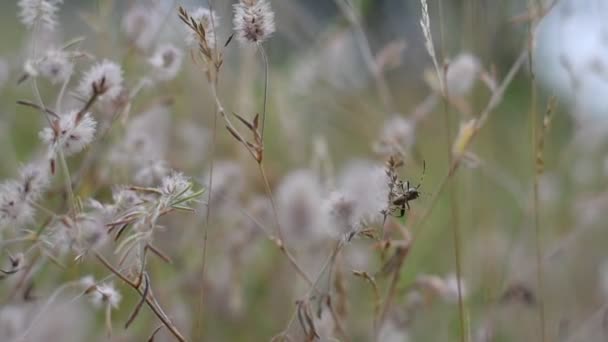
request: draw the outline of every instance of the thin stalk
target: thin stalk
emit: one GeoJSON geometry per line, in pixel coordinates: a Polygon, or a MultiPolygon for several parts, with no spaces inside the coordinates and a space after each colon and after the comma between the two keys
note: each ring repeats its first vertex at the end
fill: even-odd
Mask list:
{"type": "Polygon", "coordinates": [[[268,57],[265,50],[261,44],[257,44],[258,49],[263,59],[264,65],[264,83],[263,104],[262,115],[261,134],[262,142],[264,139],[264,133],[266,113],[267,101],[267,95],[269,87],[269,64],[268,57]]]}
{"type": "Polygon", "coordinates": [[[367,68],[374,78],[377,92],[387,115],[394,112],[394,108],[393,99],[387,82],[382,71],[379,69],[372,51],[369,42],[359,18],[355,12],[353,7],[349,0],[334,0],[337,5],[350,24],[353,30],[354,37],[357,41],[358,45],[361,50],[362,55],[367,68]]]}
{"type": "MultiPolygon", "coordinates": [[[[156,316],[167,328],[173,335],[177,340],[181,342],[187,341],[163,311],[159,304],[157,302],[152,293],[150,288],[148,296],[144,297],[146,303],[156,316]]],[[[99,253],[95,252],[96,258],[110,271],[125,283],[137,291],[142,297],[144,291],[138,287],[135,283],[130,280],[125,276],[117,269],[113,266],[99,253]]]]}
{"type": "MultiPolygon", "coordinates": [[[[533,53],[532,46],[528,50],[528,56],[530,63],[530,81],[531,91],[530,118],[532,142],[532,163],[534,175],[533,184],[533,198],[535,242],[535,251],[536,273],[538,292],[538,313],[541,342],[546,342],[546,323],[544,299],[543,268],[543,256],[541,236],[540,210],[539,201],[539,182],[540,172],[537,166],[538,147],[538,134],[537,101],[537,91],[535,78],[533,53]]],[[[533,36],[533,31],[535,22],[533,18],[529,27],[529,44],[532,44],[533,36]]],[[[530,10],[532,13],[534,6],[530,2],[530,10]]]]}
{"type": "Polygon", "coordinates": [[[297,263],[294,257],[288,251],[285,245],[279,219],[278,216],[278,212],[275,200],[270,187],[268,179],[266,175],[265,169],[262,162],[258,163],[258,164],[261,175],[263,179],[265,190],[271,202],[271,205],[273,209],[273,215],[275,220],[277,236],[277,240],[275,242],[278,246],[282,253],[285,255],[296,271],[307,282],[309,286],[313,286],[313,282],[297,263]]]}
{"type": "Polygon", "coordinates": [[[77,210],[74,193],[73,192],[71,178],[69,170],[65,156],[63,150],[60,148],[57,153],[62,170],[63,178],[64,176],[65,189],[68,197],[68,201],[70,205],[71,212],[73,217],[75,217],[77,210]]]}
{"type": "Polygon", "coordinates": [[[68,85],[71,79],[73,72],[72,73],[71,72],[63,83],[60,91],[57,98],[56,109],[57,113],[62,113],[62,104],[65,94],[68,85]]]}
{"type": "MultiPolygon", "coordinates": [[[[449,191],[451,220],[450,224],[452,228],[453,238],[453,243],[457,282],[458,307],[459,315],[460,342],[464,342],[468,340],[468,330],[465,322],[466,310],[462,294],[462,287],[461,283],[462,275],[462,266],[460,244],[461,246],[461,235],[459,223],[457,189],[457,185],[453,178],[449,191]]],[[[448,165],[453,163],[451,144],[452,144],[450,115],[449,104],[449,90],[447,87],[447,65],[443,70],[441,77],[443,78],[442,86],[442,92],[444,120],[447,139],[446,145],[448,165]]],[[[445,35],[443,21],[444,17],[443,12],[443,1],[441,0],[438,3],[439,14],[440,36],[442,58],[445,60],[445,35]]]]}

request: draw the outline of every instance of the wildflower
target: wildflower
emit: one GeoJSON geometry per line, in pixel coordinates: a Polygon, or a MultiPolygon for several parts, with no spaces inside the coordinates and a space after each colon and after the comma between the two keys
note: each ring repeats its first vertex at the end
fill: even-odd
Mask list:
{"type": "MultiPolygon", "coordinates": [[[[216,45],[216,30],[219,25],[220,18],[217,16],[215,12],[203,7],[200,7],[193,11],[190,17],[197,23],[201,25],[204,31],[205,35],[205,40],[204,45],[211,49],[214,49],[216,45]]],[[[191,30],[186,37],[186,42],[188,46],[193,47],[199,44],[201,37],[195,32],[191,30]]]]}
{"type": "Polygon", "coordinates": [[[322,209],[322,189],[318,180],[312,173],[306,170],[298,170],[291,173],[285,177],[279,186],[277,192],[277,203],[280,222],[285,231],[293,241],[308,242],[314,241],[321,236],[324,232],[322,209]]]}
{"type": "Polygon", "coordinates": [[[10,225],[19,225],[27,223],[33,219],[34,211],[26,195],[22,186],[18,182],[12,181],[8,181],[0,185],[0,227],[4,227],[10,225]]]}
{"type": "Polygon", "coordinates": [[[134,182],[139,185],[146,186],[151,186],[164,177],[169,173],[169,168],[165,160],[160,159],[150,160],[143,161],[140,165],[133,177],[134,182]]]}
{"type": "Polygon", "coordinates": [[[82,151],[94,138],[97,123],[88,112],[83,114],[81,112],[74,110],[54,120],[52,127],[44,128],[39,134],[42,141],[48,145],[52,149],[62,149],[66,155],[71,155],[82,151]]]}
{"type": "Polygon", "coordinates": [[[384,122],[380,140],[375,144],[374,148],[378,154],[386,155],[403,154],[411,148],[415,141],[415,127],[414,123],[398,115],[396,115],[384,122]]]}
{"type": "Polygon", "coordinates": [[[461,97],[467,95],[472,89],[481,70],[481,63],[475,56],[468,53],[462,53],[455,58],[448,66],[445,78],[446,77],[448,96],[453,97],[461,97]]]}
{"type": "Polygon", "coordinates": [[[85,289],[85,294],[87,294],[93,304],[98,307],[105,305],[112,308],[117,308],[122,298],[121,294],[117,291],[112,283],[96,284],[92,276],[87,276],[82,278],[80,282],[85,289]]]}
{"type": "Polygon", "coordinates": [[[162,21],[157,6],[148,7],[146,6],[134,6],[128,10],[122,21],[122,29],[129,40],[132,43],[138,48],[142,50],[146,50],[150,48],[154,42],[161,27],[162,21]]]}
{"type": "Polygon", "coordinates": [[[61,218],[51,229],[48,237],[46,241],[51,248],[56,249],[62,253],[73,251],[78,257],[91,250],[98,249],[107,241],[108,235],[105,223],[100,216],[88,213],[82,213],[73,219],[67,216],[61,218]]]}
{"type": "Polygon", "coordinates": [[[34,162],[23,167],[19,170],[19,183],[24,196],[28,199],[37,200],[48,187],[50,180],[50,171],[47,163],[34,162]]]}
{"type": "Polygon", "coordinates": [[[86,72],[78,86],[77,90],[80,95],[87,99],[92,97],[97,90],[100,99],[106,99],[113,100],[119,97],[123,89],[123,71],[120,65],[108,60],[104,60],[104,61],[93,66],[86,72]]]}
{"type": "Polygon", "coordinates": [[[358,229],[360,224],[359,219],[356,215],[356,202],[341,192],[335,191],[330,194],[323,204],[323,209],[328,220],[328,231],[331,236],[336,237],[342,237],[355,231],[358,229]]]}
{"type": "Polygon", "coordinates": [[[38,22],[42,25],[43,28],[50,30],[54,29],[57,24],[57,12],[59,9],[58,5],[63,3],[63,0],[21,0],[17,3],[21,10],[19,16],[22,22],[26,27],[31,28],[38,22]]]}
{"type": "Polygon", "coordinates": [[[234,16],[233,23],[237,39],[243,43],[261,43],[269,38],[275,31],[274,13],[271,8],[269,3],[265,0],[240,0],[239,3],[234,5],[234,16]]]}
{"type": "Polygon", "coordinates": [[[183,58],[183,52],[170,44],[159,46],[153,56],[148,60],[149,64],[153,67],[154,73],[153,77],[161,81],[168,81],[174,79],[180,71],[183,58]]]}
{"type": "Polygon", "coordinates": [[[50,49],[43,56],[36,60],[27,60],[23,68],[28,76],[35,77],[41,76],[49,80],[53,84],[63,83],[73,73],[73,64],[68,53],[64,51],[55,49],[50,49]]]}
{"type": "Polygon", "coordinates": [[[188,197],[192,192],[191,190],[192,184],[189,179],[179,172],[174,172],[168,176],[163,178],[161,184],[160,189],[164,196],[173,196],[188,197]]]}
{"type": "Polygon", "coordinates": [[[389,192],[388,179],[384,167],[367,162],[356,162],[344,171],[339,180],[339,188],[345,196],[354,200],[356,216],[361,218],[362,222],[366,224],[380,221],[383,217],[382,213],[388,208],[388,196],[389,192]]]}

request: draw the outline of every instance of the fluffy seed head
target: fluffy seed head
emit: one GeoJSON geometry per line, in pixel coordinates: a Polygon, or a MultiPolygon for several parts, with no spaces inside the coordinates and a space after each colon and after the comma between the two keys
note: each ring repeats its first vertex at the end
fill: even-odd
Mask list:
{"type": "Polygon", "coordinates": [[[18,3],[20,10],[19,16],[22,22],[26,27],[31,28],[38,22],[42,25],[43,28],[51,30],[55,28],[57,24],[57,12],[59,9],[59,4],[63,3],[63,0],[20,0],[18,3]]]}
{"type": "Polygon", "coordinates": [[[42,57],[36,60],[27,60],[24,66],[24,69],[27,74],[32,77],[36,77],[40,76],[46,78],[53,84],[58,84],[64,82],[70,76],[73,71],[73,64],[68,53],[64,51],[55,49],[50,49],[42,57]]]}
{"type": "Polygon", "coordinates": [[[166,45],[162,45],[157,48],[154,54],[148,61],[155,71],[153,76],[160,81],[168,81],[174,79],[180,71],[183,59],[183,52],[170,44],[166,45]]]}
{"type": "Polygon", "coordinates": [[[359,229],[360,219],[357,215],[356,201],[342,193],[337,191],[331,193],[323,203],[323,209],[327,219],[327,226],[329,235],[336,238],[340,238],[359,229]]]}
{"type": "Polygon", "coordinates": [[[320,183],[313,173],[306,170],[299,170],[288,174],[278,187],[277,194],[277,202],[279,218],[282,226],[289,238],[294,242],[313,242],[325,233],[323,224],[322,199],[323,192],[320,183]]]}
{"type": "Polygon", "coordinates": [[[71,155],[82,151],[94,138],[97,124],[89,112],[82,115],[78,110],[74,110],[64,115],[54,121],[53,127],[44,128],[39,134],[42,141],[52,149],[62,149],[66,155],[71,155]]]}
{"type": "Polygon", "coordinates": [[[158,32],[163,21],[157,6],[142,6],[138,5],[129,9],[122,20],[122,29],[129,41],[141,50],[146,50],[150,48],[158,34],[158,32]]]}
{"type": "Polygon", "coordinates": [[[104,60],[103,62],[98,63],[89,69],[84,75],[78,86],[77,91],[80,95],[86,99],[90,98],[93,94],[95,88],[99,89],[101,93],[99,99],[102,100],[107,99],[112,100],[117,98],[121,94],[123,87],[123,71],[120,65],[108,60],[104,60]]]}
{"type": "Polygon", "coordinates": [[[22,187],[18,182],[12,181],[8,181],[0,185],[0,227],[12,226],[16,226],[28,223],[33,219],[34,211],[22,187]]]}
{"type": "Polygon", "coordinates": [[[117,290],[112,283],[106,283],[104,284],[96,285],[88,292],[91,302],[97,307],[99,307],[107,305],[113,308],[117,308],[122,298],[121,294],[117,290]]]}
{"type": "Polygon", "coordinates": [[[410,121],[398,115],[396,115],[386,121],[382,130],[381,136],[379,140],[375,145],[374,148],[377,153],[388,156],[396,154],[403,154],[407,152],[415,142],[415,125],[410,121]]]}
{"type": "Polygon", "coordinates": [[[356,216],[366,223],[370,223],[379,222],[383,217],[382,212],[387,209],[389,192],[388,179],[384,167],[368,162],[356,162],[346,169],[339,180],[339,189],[349,198],[353,199],[356,203],[356,216]]]}
{"type": "Polygon", "coordinates": [[[449,65],[446,74],[448,96],[461,97],[467,95],[472,89],[475,84],[475,82],[481,69],[481,63],[475,56],[467,53],[462,53],[455,58],[449,65]]]}
{"type": "Polygon", "coordinates": [[[20,168],[18,181],[21,187],[21,190],[27,199],[37,200],[49,186],[50,180],[50,170],[47,162],[34,162],[20,168]]]}
{"type": "Polygon", "coordinates": [[[275,31],[274,13],[271,8],[269,3],[265,0],[241,0],[239,3],[234,5],[234,15],[233,24],[237,39],[244,43],[261,43],[269,38],[275,31]]]}

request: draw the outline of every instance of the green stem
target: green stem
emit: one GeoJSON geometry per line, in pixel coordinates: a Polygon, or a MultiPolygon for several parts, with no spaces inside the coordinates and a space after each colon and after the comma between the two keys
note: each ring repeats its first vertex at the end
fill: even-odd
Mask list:
{"type": "Polygon", "coordinates": [[[70,173],[64,153],[62,149],[59,149],[58,154],[57,153],[59,159],[60,165],[64,179],[65,188],[68,198],[68,202],[70,206],[70,212],[73,218],[75,217],[77,210],[74,193],[73,192],[70,173]]]}

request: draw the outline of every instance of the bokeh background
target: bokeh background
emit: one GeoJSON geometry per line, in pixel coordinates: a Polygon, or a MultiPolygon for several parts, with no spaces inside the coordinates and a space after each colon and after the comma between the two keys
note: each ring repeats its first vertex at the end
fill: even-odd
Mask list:
{"type": "MultiPolygon", "coordinates": [[[[545,341],[607,341],[605,302],[608,298],[607,207],[608,144],[606,138],[608,75],[608,3],[601,0],[564,0],[552,1],[428,0],[430,20],[438,60],[448,73],[463,57],[473,65],[454,72],[454,82],[467,89],[450,101],[443,99],[420,26],[421,2],[412,0],[272,0],[278,31],[264,45],[270,60],[265,155],[268,175],[279,204],[311,189],[285,186],[298,169],[316,173],[328,187],[343,180],[354,162],[382,165],[388,157],[377,150],[379,140],[396,138],[405,154],[400,176],[416,184],[421,180],[420,195],[403,218],[389,218],[386,249],[379,233],[372,238],[358,237],[345,247],[331,271],[319,273],[338,309],[347,338],[335,333],[335,326],[327,316],[314,318],[322,340],[383,341],[460,341],[462,319],[467,341],[541,341],[539,311],[544,312],[545,341]],[[404,228],[415,238],[394,285],[394,295],[379,335],[374,336],[375,298],[368,283],[352,271],[363,271],[375,275],[381,302],[390,291],[392,278],[380,272],[405,238],[398,233],[404,228]],[[455,173],[448,176],[454,142],[461,137],[463,124],[479,117],[508,72],[522,54],[527,58],[470,146],[455,173]],[[460,310],[455,292],[456,263],[460,263],[464,310],[460,310]],[[378,78],[368,65],[388,61],[380,73],[388,92],[378,91],[378,78]],[[459,261],[455,255],[454,228],[459,230],[459,261]],[[539,149],[545,170],[537,171],[539,149]],[[550,112],[550,124],[543,130],[543,119],[550,112]],[[347,19],[353,12],[359,25],[347,19]]],[[[41,32],[49,46],[84,36],[78,48],[91,54],[95,60],[109,59],[122,63],[127,84],[133,87],[146,71],[147,52],[133,47],[121,26],[126,13],[142,4],[163,13],[164,27],[157,39],[178,44],[187,52],[178,79],[143,90],[133,102],[129,115],[109,137],[78,196],[108,199],[111,186],[131,181],[119,167],[104,164],[103,153],[128,130],[128,123],[168,98],[172,105],[149,125],[163,143],[168,164],[205,185],[211,160],[216,160],[217,186],[231,200],[219,203],[209,227],[204,228],[204,209],[190,217],[166,217],[156,241],[173,259],[171,266],[154,259],[149,268],[158,299],[188,338],[197,341],[267,341],[283,331],[298,330],[297,308],[308,289],[273,243],[255,229],[248,215],[269,223],[264,187],[255,164],[220,124],[214,154],[211,148],[214,107],[207,80],[183,43],[186,30],[177,17],[176,7],[209,6],[205,1],[65,1],[59,13],[61,27],[55,32],[41,32]],[[205,277],[202,272],[203,229],[209,229],[205,277]]],[[[113,314],[113,335],[106,335],[103,312],[75,299],[77,290],[47,308],[44,304],[59,285],[92,273],[101,278],[109,273],[93,260],[82,263],[68,262],[65,270],[48,262],[36,264],[34,301],[6,300],[0,305],[0,335],[11,341],[14,317],[30,317],[22,309],[47,312],[35,325],[39,335],[31,334],[30,341],[138,341],[146,339],[159,324],[146,308],[127,331],[122,326],[138,299],[134,291],[114,280],[124,298],[113,314]]],[[[0,57],[7,65],[0,69],[0,177],[13,178],[19,166],[43,151],[37,133],[46,124],[40,115],[17,105],[16,100],[32,98],[30,86],[17,84],[27,57],[28,31],[19,23],[16,1],[0,2],[0,57]]],[[[256,50],[231,43],[226,49],[219,94],[230,110],[251,118],[262,106],[264,66],[256,50]]],[[[308,273],[317,274],[332,249],[331,240],[309,243],[309,232],[296,232],[285,241],[308,273]]],[[[231,33],[232,1],[214,1],[220,19],[219,40],[224,42],[231,33]]],[[[54,98],[57,87],[42,83],[43,98],[54,98]]],[[[162,329],[156,339],[169,342],[172,336],[162,329]]],[[[8,281],[0,286],[3,298],[13,286],[8,281]]],[[[76,75],[92,63],[86,59],[77,65],[76,75]]],[[[85,157],[69,161],[74,168],[85,157]]],[[[360,176],[358,184],[371,181],[360,176]]]]}

